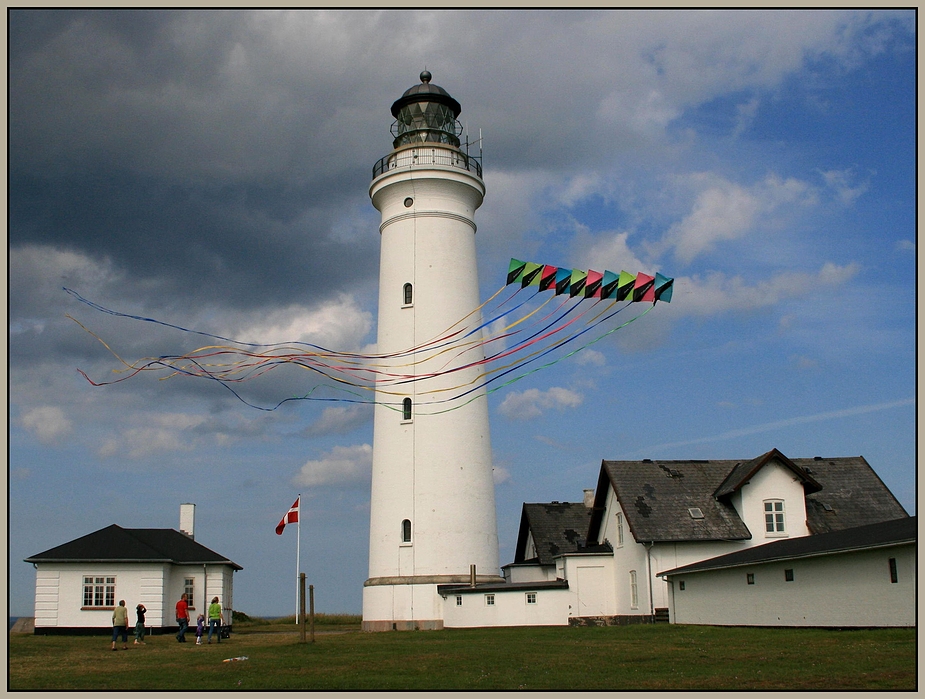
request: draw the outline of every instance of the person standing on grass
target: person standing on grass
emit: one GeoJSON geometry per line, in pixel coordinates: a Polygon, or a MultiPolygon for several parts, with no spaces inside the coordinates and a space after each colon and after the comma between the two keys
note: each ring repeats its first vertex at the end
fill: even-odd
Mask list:
{"type": "Polygon", "coordinates": [[[223,620],[222,608],[217,596],[213,598],[208,610],[208,619],[209,623],[208,638],[208,642],[210,645],[214,630],[218,630],[218,643],[221,643],[221,627],[223,620]]]}
{"type": "Polygon", "coordinates": [[[145,645],[143,640],[145,633],[145,617],[146,609],[143,604],[139,603],[136,607],[136,614],[137,618],[135,628],[135,637],[134,644],[140,644],[145,645]]]}
{"type": "Polygon", "coordinates": [[[176,618],[179,628],[176,638],[181,643],[186,642],[185,635],[189,622],[190,617],[188,609],[188,595],[184,592],[176,605],[176,618]]]}
{"type": "Polygon", "coordinates": [[[122,635],[123,649],[127,649],[127,629],[129,622],[129,615],[124,600],[120,600],[118,605],[114,610],[112,617],[113,628],[112,639],[112,651],[116,651],[116,642],[119,635],[122,635]]]}

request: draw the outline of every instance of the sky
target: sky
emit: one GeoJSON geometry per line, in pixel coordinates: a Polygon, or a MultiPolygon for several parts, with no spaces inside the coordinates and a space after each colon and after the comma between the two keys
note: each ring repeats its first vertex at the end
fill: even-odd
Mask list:
{"type": "MultiPolygon", "coordinates": [[[[259,342],[304,341],[348,352],[375,350],[380,218],[367,197],[373,164],[391,150],[391,104],[427,70],[463,106],[459,121],[482,150],[486,198],[476,214],[479,285],[486,299],[504,283],[510,257],[570,268],[659,272],[676,279],[672,301],[575,355],[488,396],[501,562],[512,562],[523,502],[580,501],[607,459],[751,459],[775,448],[791,457],[863,455],[909,513],[915,514],[915,91],[915,11],[415,11],[23,11],[9,12],[9,613],[32,616],[35,570],[22,559],[115,523],[126,528],[178,528],[180,503],[196,503],[196,540],[244,567],[235,576],[233,608],[256,616],[294,613],[296,529],[275,535],[274,527],[299,493],[302,497],[300,560],[320,613],[359,613],[367,571],[372,425],[370,405],[294,400],[271,412],[250,408],[213,381],[145,375],[102,388],[87,382],[111,380],[119,361],[90,331],[126,361],[190,351],[206,343],[188,332],[99,312],[63,291],[65,286],[100,306],[222,336],[259,342]]],[[[310,388],[304,372],[273,372],[247,384],[248,397],[266,406],[310,388]]]]}

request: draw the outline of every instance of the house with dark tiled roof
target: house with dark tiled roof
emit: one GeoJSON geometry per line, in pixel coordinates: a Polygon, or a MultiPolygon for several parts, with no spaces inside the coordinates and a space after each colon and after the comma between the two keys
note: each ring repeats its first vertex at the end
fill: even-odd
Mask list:
{"type": "Polygon", "coordinates": [[[830,535],[836,542],[840,533],[895,520],[909,520],[907,513],[863,457],[813,458],[792,459],[775,449],[749,460],[676,460],[602,461],[596,491],[587,491],[584,503],[526,503],[523,507],[514,561],[503,568],[506,584],[487,592],[479,585],[445,586],[441,593],[457,602],[446,606],[445,626],[508,625],[519,623],[590,624],[635,623],[669,619],[672,590],[670,577],[694,564],[760,548],[825,544],[830,535]]]}
{"type": "Polygon", "coordinates": [[[219,597],[227,624],[231,621],[233,594],[233,572],[243,570],[241,566],[195,541],[192,526],[194,505],[181,505],[181,529],[127,529],[114,524],[25,559],[36,568],[35,635],[111,632],[111,615],[114,608],[123,598],[131,612],[139,602],[147,608],[145,624],[152,632],[176,628],[175,605],[183,593],[187,594],[192,618],[204,612],[213,597],[219,597]]]}
{"type": "Polygon", "coordinates": [[[791,539],[780,539],[658,573],[668,583],[670,616],[673,623],[723,625],[850,627],[910,627],[916,624],[916,564],[917,518],[913,516],[791,539]]]}

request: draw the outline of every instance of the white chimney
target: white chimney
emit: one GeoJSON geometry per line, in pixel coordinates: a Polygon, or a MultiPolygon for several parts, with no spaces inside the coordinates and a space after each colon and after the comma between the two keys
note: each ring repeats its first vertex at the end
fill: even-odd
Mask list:
{"type": "Polygon", "coordinates": [[[180,505],[180,519],[179,530],[194,540],[195,503],[184,503],[180,505]]]}
{"type": "Polygon", "coordinates": [[[593,489],[584,489],[583,492],[584,496],[583,501],[585,507],[591,508],[594,502],[595,492],[593,489]]]}

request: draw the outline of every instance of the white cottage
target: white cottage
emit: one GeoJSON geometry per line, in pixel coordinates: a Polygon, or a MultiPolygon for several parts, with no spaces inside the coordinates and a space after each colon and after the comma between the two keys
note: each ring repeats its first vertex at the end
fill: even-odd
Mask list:
{"type": "Polygon", "coordinates": [[[110,631],[112,610],[123,598],[134,622],[134,607],[141,602],[147,608],[146,627],[155,633],[176,628],[175,605],[184,592],[188,595],[191,617],[204,612],[213,596],[220,598],[226,623],[231,624],[233,595],[233,573],[243,569],[239,565],[194,541],[192,527],[193,515],[192,504],[181,507],[181,532],[173,529],[125,529],[115,524],[25,559],[36,568],[35,634],[93,634],[110,631]]]}

